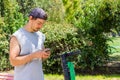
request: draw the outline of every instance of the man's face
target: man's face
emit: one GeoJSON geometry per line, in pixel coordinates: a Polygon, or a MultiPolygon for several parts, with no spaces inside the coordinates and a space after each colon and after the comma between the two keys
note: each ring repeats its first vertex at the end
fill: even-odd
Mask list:
{"type": "Polygon", "coordinates": [[[36,32],[40,30],[45,22],[45,20],[37,18],[38,19],[32,19],[31,22],[31,28],[32,32],[36,32]]]}

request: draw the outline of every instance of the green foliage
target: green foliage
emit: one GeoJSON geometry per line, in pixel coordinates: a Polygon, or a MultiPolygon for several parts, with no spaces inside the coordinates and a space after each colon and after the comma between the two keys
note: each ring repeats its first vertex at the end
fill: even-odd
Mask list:
{"type": "Polygon", "coordinates": [[[9,58],[8,58],[8,41],[6,40],[6,33],[3,31],[3,29],[2,29],[5,25],[4,21],[2,17],[0,17],[0,72],[1,70],[5,70],[7,68],[8,69],[12,67],[10,65],[8,60],[9,58]],[[7,67],[8,67],[8,68],[7,67]]]}
{"type": "Polygon", "coordinates": [[[116,38],[111,38],[112,41],[108,41],[108,43],[112,48],[112,53],[120,53],[120,41],[119,43],[120,37],[114,37],[116,38]]]}
{"type": "Polygon", "coordinates": [[[117,22],[118,24],[117,20],[120,20],[117,16],[116,18],[116,14],[118,7],[118,1],[114,0],[115,1],[107,0],[96,0],[98,1],[92,0],[88,0],[84,1],[74,0],[80,5],[78,5],[73,1],[63,0],[64,6],[65,6],[66,14],[67,15],[66,19],[75,26],[79,28],[79,30],[78,32],[80,36],[79,36],[81,39],[82,44],[83,42],[81,49],[82,53],[80,57],[78,57],[78,66],[82,67],[84,69],[92,69],[92,70],[97,66],[101,66],[109,60],[109,55],[111,50],[108,45],[107,42],[109,40],[107,36],[105,36],[105,33],[110,32],[112,28],[113,29],[119,26],[118,25],[116,26],[117,22]],[[72,8],[77,5],[78,8],[72,8]],[[73,11],[73,14],[70,13],[73,11]]]}
{"type": "MultiPolygon", "coordinates": [[[[107,32],[110,32],[111,29],[115,28],[115,24],[116,22],[114,21],[115,17],[114,12],[115,14],[116,8],[116,3],[115,5],[114,1],[110,1],[110,0],[108,1],[104,0],[100,2],[96,4],[95,3],[96,14],[95,12],[93,16],[89,18],[90,13],[87,18],[87,15],[86,18],[88,19],[92,19],[93,23],[94,21],[93,26],[92,26],[86,25],[89,26],[85,31],[87,35],[88,33],[87,40],[92,42],[92,45],[86,48],[85,46],[84,49],[86,49],[87,52],[84,53],[83,51],[83,54],[87,53],[89,54],[86,54],[87,58],[87,61],[85,56],[84,58],[84,54],[83,57],[81,59],[82,61],[80,62],[84,62],[83,66],[91,69],[94,69],[94,67],[99,66],[101,66],[109,60],[109,55],[111,52],[109,51],[111,51],[110,47],[107,43],[108,39],[109,41],[108,36],[107,38],[104,34],[107,32]]],[[[92,22],[90,21],[86,21],[91,25],[92,24],[88,22],[92,22]]]]}
{"type": "Polygon", "coordinates": [[[77,29],[78,28],[74,28],[74,26],[70,25],[65,23],[59,24],[53,22],[50,22],[46,23],[46,24],[43,29],[43,31],[46,35],[46,43],[49,45],[45,45],[51,47],[52,47],[55,54],[56,53],[60,53],[66,51],[70,51],[68,50],[75,49],[73,47],[77,48],[78,47],[77,44],[78,46],[78,41],[76,37],[77,35],[77,31],[76,33],[77,29]]]}
{"type": "Polygon", "coordinates": [[[43,67],[46,73],[60,73],[62,72],[61,68],[62,70],[61,66],[60,59],[53,60],[53,58],[52,57],[56,55],[61,54],[64,52],[73,50],[74,49],[79,49],[77,48],[81,45],[79,41],[81,40],[76,36],[78,35],[76,31],[77,30],[74,26],[64,23],[60,24],[53,22],[47,22],[45,26],[43,27],[42,32],[45,33],[46,37],[45,47],[47,47],[51,48],[51,52],[52,54],[50,58],[44,63],[44,67],[43,67]]]}
{"type": "MultiPolygon", "coordinates": [[[[0,50],[0,70],[4,70],[6,68],[11,68],[11,67],[8,60],[9,41],[10,35],[14,32],[19,28],[23,26],[23,24],[27,22],[27,18],[29,11],[35,7],[40,7],[47,11],[48,17],[48,21],[42,30],[46,35],[46,40],[45,45],[46,47],[50,47],[52,52],[51,51],[52,55],[51,57],[57,54],[60,54],[64,52],[73,50],[74,49],[81,49],[82,53],[78,58],[78,60],[79,61],[75,62],[79,67],[93,69],[97,66],[100,66],[109,60],[109,54],[111,50],[108,49],[110,49],[108,43],[107,45],[108,38],[105,34],[113,30],[117,30],[117,33],[120,29],[120,0],[70,0],[47,0],[18,0],[0,0],[0,50]]],[[[51,71],[57,72],[61,72],[61,66],[59,60],[54,60],[50,59],[45,62],[47,63],[44,63],[46,73],[47,72],[49,72],[54,73],[51,71]]]]}
{"type": "Polygon", "coordinates": [[[10,35],[14,32],[19,28],[22,27],[22,26],[24,22],[23,16],[19,11],[19,7],[17,3],[15,2],[13,3],[9,1],[4,1],[6,14],[5,13],[4,19],[6,26],[5,24],[5,29],[8,34],[9,32],[9,36],[10,35]],[[13,7],[14,6],[16,7],[13,7]]]}
{"type": "Polygon", "coordinates": [[[64,21],[64,14],[65,16],[64,12],[64,8],[62,4],[62,1],[60,0],[35,0],[37,1],[36,6],[38,6],[42,8],[46,11],[48,15],[48,19],[49,21],[53,21],[59,23],[64,21]]]}
{"type": "Polygon", "coordinates": [[[65,11],[65,17],[66,21],[71,22],[71,23],[75,23],[73,21],[75,20],[73,19],[80,18],[78,17],[80,16],[75,14],[80,12],[80,2],[82,1],[78,0],[70,0],[72,1],[66,0],[62,0],[63,2],[64,7],[65,11]]]}
{"type": "Polygon", "coordinates": [[[119,2],[116,2],[117,6],[117,7],[116,11],[114,15],[115,15],[115,20],[114,18],[115,24],[115,29],[117,32],[119,36],[120,34],[119,30],[120,32],[120,0],[117,1],[119,2]]]}
{"type": "Polygon", "coordinates": [[[115,1],[107,0],[109,1],[103,0],[100,5],[98,9],[98,14],[99,12],[98,19],[99,17],[98,21],[100,21],[98,23],[99,27],[96,27],[102,32],[110,32],[110,28],[111,29],[115,28],[116,24],[115,26],[116,23],[115,18],[116,20],[115,15],[116,10],[117,12],[117,3],[116,5],[117,1],[115,1]]]}
{"type": "Polygon", "coordinates": [[[33,8],[38,7],[42,8],[47,12],[48,16],[48,20],[56,22],[59,22],[57,23],[64,21],[64,11],[63,7],[62,2],[61,0],[47,0],[49,1],[45,0],[17,0],[18,4],[20,8],[19,12],[20,10],[21,14],[22,12],[25,18],[28,17],[28,14],[33,8]]]}
{"type": "Polygon", "coordinates": [[[90,45],[84,46],[82,49],[82,53],[79,60],[78,65],[82,65],[79,67],[82,67],[84,69],[92,69],[92,71],[95,67],[100,66],[101,66],[109,60],[109,55],[111,50],[110,49],[109,45],[107,43],[106,45],[107,38],[106,38],[102,35],[98,35],[100,36],[96,36],[95,38],[92,38],[91,42],[93,43],[90,45]]]}
{"type": "Polygon", "coordinates": [[[23,13],[24,18],[28,17],[28,13],[34,8],[35,8],[37,3],[36,0],[16,0],[16,1],[18,4],[20,9],[18,10],[22,13],[23,13]]]}

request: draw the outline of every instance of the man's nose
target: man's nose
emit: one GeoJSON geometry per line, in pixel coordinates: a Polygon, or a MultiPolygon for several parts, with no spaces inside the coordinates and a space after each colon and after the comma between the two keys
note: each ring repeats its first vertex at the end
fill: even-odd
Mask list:
{"type": "Polygon", "coordinates": [[[43,26],[40,25],[36,28],[39,29],[43,26]]]}

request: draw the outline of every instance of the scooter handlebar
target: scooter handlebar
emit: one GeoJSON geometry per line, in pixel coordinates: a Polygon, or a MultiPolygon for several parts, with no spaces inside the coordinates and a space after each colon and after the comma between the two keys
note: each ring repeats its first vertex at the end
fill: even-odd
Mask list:
{"type": "Polygon", "coordinates": [[[68,57],[69,56],[77,55],[81,53],[81,51],[79,50],[75,50],[77,51],[66,52],[62,54],[54,56],[53,59],[56,59],[61,57],[64,56],[68,57]]]}

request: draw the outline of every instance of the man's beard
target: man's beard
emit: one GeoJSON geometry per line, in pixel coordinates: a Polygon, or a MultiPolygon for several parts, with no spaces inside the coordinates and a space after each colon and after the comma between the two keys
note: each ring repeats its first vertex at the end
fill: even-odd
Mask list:
{"type": "Polygon", "coordinates": [[[34,33],[35,32],[39,31],[39,29],[33,29],[34,33]]]}

